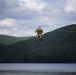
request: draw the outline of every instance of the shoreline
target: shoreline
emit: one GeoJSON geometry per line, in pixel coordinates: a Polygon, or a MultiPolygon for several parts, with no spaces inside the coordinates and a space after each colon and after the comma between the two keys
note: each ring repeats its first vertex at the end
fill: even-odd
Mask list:
{"type": "Polygon", "coordinates": [[[76,72],[74,71],[68,71],[56,70],[0,70],[0,74],[2,72],[27,72],[32,73],[30,72],[38,73],[36,72],[40,73],[38,72],[43,73],[75,73],[76,75],[76,72]]]}

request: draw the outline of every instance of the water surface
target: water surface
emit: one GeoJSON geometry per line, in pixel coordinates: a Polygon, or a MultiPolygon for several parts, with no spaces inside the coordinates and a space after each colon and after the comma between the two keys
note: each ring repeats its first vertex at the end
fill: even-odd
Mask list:
{"type": "Polygon", "coordinates": [[[31,64],[33,63],[27,64],[29,63],[25,64],[16,64],[18,63],[14,64],[10,63],[12,64],[0,64],[0,75],[76,75],[76,64],[40,64],[36,63],[35,65],[35,63],[31,64]]]}

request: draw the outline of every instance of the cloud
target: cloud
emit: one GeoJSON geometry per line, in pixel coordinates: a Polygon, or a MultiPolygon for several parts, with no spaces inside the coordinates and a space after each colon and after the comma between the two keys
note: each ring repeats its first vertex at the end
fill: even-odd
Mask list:
{"type": "Polygon", "coordinates": [[[6,29],[0,29],[0,34],[5,35],[11,35],[11,31],[10,31],[6,29]]]}
{"type": "Polygon", "coordinates": [[[74,0],[0,0],[0,3],[4,3],[2,4],[0,4],[0,34],[3,34],[17,36],[26,36],[35,35],[35,33],[34,32],[37,27],[40,26],[44,29],[44,32],[48,32],[59,27],[62,27],[63,25],[63,23],[70,23],[68,24],[75,23],[76,21],[76,16],[68,13],[73,12],[76,14],[75,9],[76,11],[76,4],[75,6],[76,1],[74,0]],[[61,13],[58,12],[63,12],[61,13]],[[41,12],[40,10],[41,8],[41,12]],[[67,11],[67,15],[66,13],[67,11]],[[58,25],[59,24],[61,25],[58,25]]]}
{"type": "Polygon", "coordinates": [[[64,9],[67,13],[72,12],[76,12],[76,0],[66,0],[66,3],[64,9]]]}
{"type": "Polygon", "coordinates": [[[16,24],[13,24],[17,22],[13,19],[9,19],[7,18],[3,20],[0,20],[0,27],[12,27],[16,24]]]}
{"type": "Polygon", "coordinates": [[[42,0],[18,0],[21,7],[24,9],[36,10],[39,11],[39,9],[44,9],[46,5],[46,3],[42,0]]]}
{"type": "Polygon", "coordinates": [[[52,22],[50,17],[46,16],[42,16],[38,18],[39,19],[38,22],[39,24],[40,22],[42,26],[47,25],[45,26],[51,25],[55,24],[52,22]]]}

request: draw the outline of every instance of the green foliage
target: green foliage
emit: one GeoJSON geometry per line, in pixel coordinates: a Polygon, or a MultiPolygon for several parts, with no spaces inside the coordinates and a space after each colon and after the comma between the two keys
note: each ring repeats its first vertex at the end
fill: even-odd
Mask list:
{"type": "Polygon", "coordinates": [[[16,43],[17,42],[26,40],[32,38],[34,36],[24,37],[16,37],[3,35],[0,35],[0,43],[5,44],[7,45],[16,43]]]}
{"type": "Polygon", "coordinates": [[[1,44],[0,45],[0,62],[3,63],[7,62],[10,63],[18,63],[16,62],[21,63],[76,63],[76,31],[75,33],[76,29],[76,25],[71,25],[69,26],[63,27],[59,29],[55,30],[51,32],[49,32],[43,35],[43,40],[41,41],[36,41],[36,38],[35,37],[33,38],[28,39],[24,41],[20,41],[14,44],[8,45],[8,46],[1,44]],[[65,29],[67,31],[64,31],[65,29]],[[62,29],[63,31],[61,31],[62,29]]]}

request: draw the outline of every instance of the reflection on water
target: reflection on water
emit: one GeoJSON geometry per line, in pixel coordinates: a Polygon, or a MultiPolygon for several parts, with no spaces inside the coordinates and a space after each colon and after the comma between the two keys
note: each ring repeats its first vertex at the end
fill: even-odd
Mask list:
{"type": "Polygon", "coordinates": [[[36,63],[32,63],[28,64],[30,63],[22,64],[16,64],[18,63],[14,64],[10,63],[12,64],[0,64],[0,70],[26,70],[24,71],[29,70],[46,70],[55,71],[59,72],[57,71],[62,72],[64,71],[69,72],[76,72],[76,64],[45,64],[41,63],[43,64],[36,63]]]}
{"type": "Polygon", "coordinates": [[[74,72],[44,72],[32,71],[0,71],[0,75],[76,75],[76,73],[74,72]]]}
{"type": "Polygon", "coordinates": [[[27,63],[25,64],[0,64],[0,75],[76,75],[76,64],[46,64],[32,63],[34,64],[30,63],[31,64],[27,63]]]}

